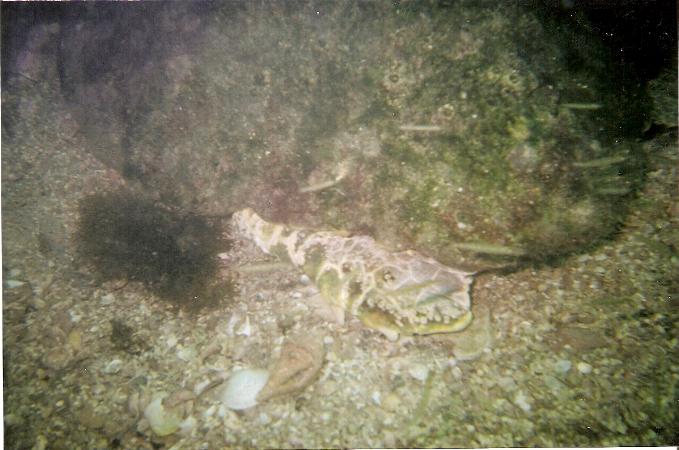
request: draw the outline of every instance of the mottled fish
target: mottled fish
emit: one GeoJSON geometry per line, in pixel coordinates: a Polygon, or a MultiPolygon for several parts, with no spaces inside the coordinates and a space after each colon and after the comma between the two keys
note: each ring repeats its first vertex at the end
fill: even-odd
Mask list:
{"type": "Polygon", "coordinates": [[[360,319],[365,326],[379,331],[393,341],[400,335],[422,335],[455,332],[464,329],[472,320],[469,292],[473,274],[448,267],[414,251],[390,252],[368,236],[347,237],[328,231],[311,231],[265,221],[249,208],[233,213],[233,226],[245,237],[253,241],[263,251],[290,262],[304,272],[315,284],[323,300],[332,310],[338,322],[343,323],[345,311],[360,319]]]}

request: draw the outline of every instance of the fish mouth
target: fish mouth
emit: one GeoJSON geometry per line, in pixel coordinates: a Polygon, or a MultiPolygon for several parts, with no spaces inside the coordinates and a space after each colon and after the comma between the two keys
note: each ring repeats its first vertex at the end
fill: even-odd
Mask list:
{"type": "Polygon", "coordinates": [[[405,321],[401,323],[390,313],[377,308],[364,308],[359,311],[358,316],[365,326],[383,332],[385,335],[390,336],[401,334],[408,335],[426,335],[458,332],[463,330],[470,324],[473,319],[473,314],[469,310],[460,316],[447,322],[434,320],[430,320],[425,323],[412,323],[405,321]]]}

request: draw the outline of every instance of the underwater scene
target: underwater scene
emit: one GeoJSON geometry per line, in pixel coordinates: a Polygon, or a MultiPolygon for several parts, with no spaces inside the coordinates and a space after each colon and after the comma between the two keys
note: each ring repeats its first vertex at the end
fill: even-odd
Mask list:
{"type": "Polygon", "coordinates": [[[4,446],[8,449],[216,449],[236,447],[297,448],[449,448],[679,445],[679,155],[677,143],[677,20],[674,2],[646,0],[406,1],[246,1],[2,4],[2,337],[4,446]]]}

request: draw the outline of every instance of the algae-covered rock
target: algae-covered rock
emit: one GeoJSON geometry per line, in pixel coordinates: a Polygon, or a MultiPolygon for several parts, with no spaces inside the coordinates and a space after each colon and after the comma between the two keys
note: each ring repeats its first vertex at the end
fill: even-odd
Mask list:
{"type": "Polygon", "coordinates": [[[654,123],[668,127],[677,127],[678,120],[677,109],[677,68],[676,60],[671,69],[667,68],[655,79],[649,83],[649,94],[652,100],[652,119],[654,123]]]}
{"type": "Polygon", "coordinates": [[[361,181],[324,194],[327,214],[337,227],[370,225],[384,242],[409,242],[446,262],[465,260],[478,264],[478,257],[535,259],[577,251],[611,234],[625,213],[625,201],[636,188],[642,153],[615,129],[620,126],[618,110],[639,109],[634,98],[625,106],[603,77],[598,48],[592,44],[559,41],[565,37],[549,31],[537,16],[521,8],[488,8],[464,2],[453,7],[434,10],[426,8],[397,16],[385,31],[383,76],[374,97],[386,112],[370,122],[379,132],[381,151],[377,157],[363,160],[361,181]],[[570,59],[578,57],[585,69],[572,70],[570,59]]]}
{"type": "MultiPolygon", "coordinates": [[[[475,268],[518,258],[539,259],[581,250],[613,234],[624,216],[626,200],[637,190],[643,160],[632,137],[643,126],[644,93],[629,76],[616,78],[616,66],[606,64],[606,54],[586,29],[573,30],[534,9],[494,2],[463,1],[444,6],[440,2],[346,3],[211,4],[206,10],[187,11],[191,26],[173,29],[173,11],[158,6],[158,30],[149,21],[141,21],[127,62],[124,44],[111,44],[119,70],[105,65],[87,75],[78,71],[78,48],[65,46],[60,76],[79,81],[60,86],[76,119],[95,109],[111,116],[111,121],[99,120],[94,134],[86,120],[79,121],[83,136],[93,140],[93,154],[165,204],[213,215],[222,215],[249,206],[269,221],[339,228],[371,235],[391,248],[412,247],[448,264],[464,262],[475,268]],[[155,42],[158,36],[181,37],[181,45],[157,44],[158,51],[139,58],[138,42],[155,42]]],[[[83,21],[83,30],[95,30],[96,22],[83,21]]],[[[118,37],[98,37],[99,46],[118,37]]]]}

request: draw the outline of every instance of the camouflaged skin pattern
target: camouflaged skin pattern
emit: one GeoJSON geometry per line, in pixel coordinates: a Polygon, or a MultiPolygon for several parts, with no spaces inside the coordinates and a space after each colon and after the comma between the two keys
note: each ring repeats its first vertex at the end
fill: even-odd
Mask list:
{"type": "Polygon", "coordinates": [[[459,331],[465,328],[471,320],[469,292],[473,274],[453,269],[414,251],[390,252],[367,236],[345,237],[329,231],[315,232],[267,222],[250,209],[244,209],[233,214],[233,225],[243,236],[253,241],[263,251],[289,261],[308,275],[317,287],[323,300],[335,311],[337,320],[343,323],[345,311],[357,317],[367,326],[382,332],[393,340],[401,334],[429,334],[459,331]]]}

